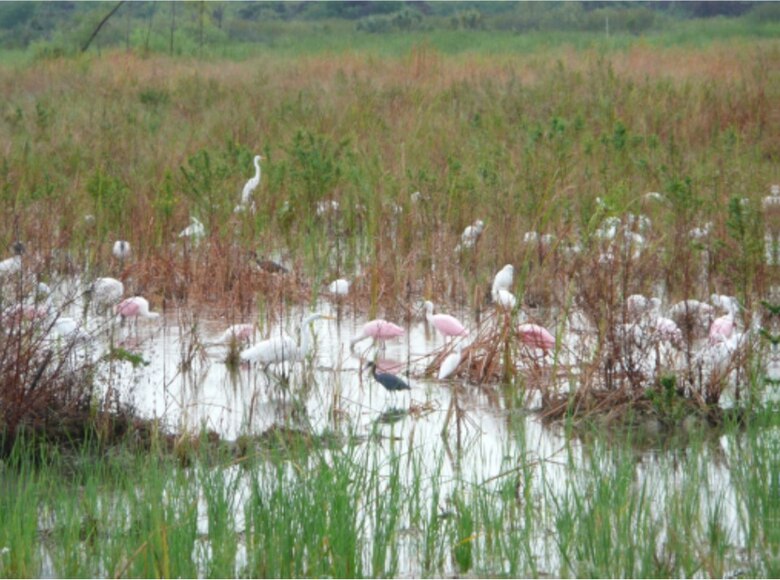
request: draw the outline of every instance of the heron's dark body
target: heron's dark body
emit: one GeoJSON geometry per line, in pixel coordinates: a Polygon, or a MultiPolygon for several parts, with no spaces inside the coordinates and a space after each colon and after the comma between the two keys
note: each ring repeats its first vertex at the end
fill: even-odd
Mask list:
{"type": "Polygon", "coordinates": [[[397,376],[389,373],[379,372],[376,371],[376,366],[374,362],[368,362],[366,367],[372,369],[372,375],[377,382],[378,382],[389,391],[392,392],[404,390],[410,390],[410,387],[404,380],[397,376]]]}

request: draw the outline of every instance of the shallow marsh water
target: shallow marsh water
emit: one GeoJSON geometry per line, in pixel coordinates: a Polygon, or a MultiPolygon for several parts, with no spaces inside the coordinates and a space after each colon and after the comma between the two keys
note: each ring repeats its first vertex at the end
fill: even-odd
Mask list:
{"type": "MultiPolygon", "coordinates": [[[[503,497],[509,479],[530,488],[526,495],[539,519],[529,526],[521,566],[511,558],[475,568],[483,574],[583,574],[571,555],[573,538],[566,538],[564,521],[606,483],[609,489],[616,466],[613,456],[602,451],[612,437],[605,431],[603,440],[585,441],[568,436],[560,426],[544,426],[529,405],[498,387],[480,388],[458,380],[444,382],[421,378],[431,353],[444,346],[445,340],[427,325],[422,315],[407,326],[405,337],[389,341],[382,352],[365,340],[350,351],[349,340],[358,334],[365,320],[355,316],[315,322],[316,348],[312,364],[274,367],[267,371],[253,364],[232,369],[225,363],[226,345],[192,346],[216,339],[229,324],[201,312],[195,325],[188,313],[178,312],[153,321],[141,321],[136,328],[114,329],[116,343],[141,356],[147,364],[134,366],[128,362],[112,362],[106,385],[129,397],[142,416],[160,419],[169,429],[196,433],[205,427],[227,440],[273,432],[275,428],[297,429],[314,434],[334,434],[362,449],[364,465],[389,483],[393,468],[402,485],[413,487],[415,478],[422,481],[424,502],[433,502],[443,518],[452,513],[466,486],[494,496],[499,514],[513,510],[503,497]],[[365,361],[377,358],[383,367],[408,376],[412,391],[389,395],[364,369],[365,361]]],[[[733,482],[732,468],[742,450],[734,436],[723,436],[709,442],[701,457],[687,457],[685,448],[666,448],[653,438],[657,427],[649,427],[650,442],[630,450],[629,490],[643,498],[640,507],[654,518],[652,543],[661,547],[672,542],[675,531],[667,519],[679,506],[683,492],[691,504],[689,518],[722,527],[733,549],[716,570],[726,573],[726,559],[735,568],[742,560],[734,556],[748,547],[745,501],[733,482]],[[696,486],[707,492],[690,497],[689,487],[696,486]]],[[[400,576],[466,573],[457,557],[434,568],[420,560],[421,531],[408,521],[397,530],[393,573],[400,576]]],[[[232,525],[238,533],[246,528],[244,504],[251,495],[249,477],[238,467],[229,467],[221,474],[234,492],[232,525]]],[[[213,547],[206,538],[195,556],[200,576],[207,574],[213,547]]],[[[303,312],[296,310],[271,332],[276,337],[283,331],[294,337],[303,312]]],[[[495,550],[489,533],[476,531],[463,540],[483,551],[495,550]]],[[[208,502],[200,495],[197,528],[205,539],[209,532],[208,502]]],[[[235,555],[236,574],[251,561],[245,544],[240,542],[235,555]]],[[[363,570],[379,573],[368,552],[363,554],[363,570]]],[[[641,522],[637,521],[631,542],[641,543],[641,522]]],[[[334,308],[323,302],[315,310],[336,315],[334,308]]],[[[254,340],[265,338],[258,330],[254,340]]]]}

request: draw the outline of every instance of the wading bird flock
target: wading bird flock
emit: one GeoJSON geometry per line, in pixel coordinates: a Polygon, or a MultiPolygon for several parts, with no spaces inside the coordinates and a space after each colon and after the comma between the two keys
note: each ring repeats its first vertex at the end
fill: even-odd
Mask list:
{"type": "MultiPolygon", "coordinates": [[[[734,297],[712,294],[709,304],[692,298],[664,308],[660,298],[635,294],[624,300],[625,317],[605,332],[627,363],[621,363],[628,372],[633,359],[649,376],[662,358],[691,360],[690,344],[697,345],[692,360],[706,364],[712,369],[728,368],[730,360],[751,334],[757,334],[761,327],[756,317],[746,330],[740,318],[740,305],[734,297]]],[[[538,323],[527,320],[514,294],[514,265],[507,264],[494,275],[489,295],[496,307],[496,319],[511,320],[518,343],[525,352],[532,353],[535,361],[564,360],[573,353],[581,353],[591,337],[605,330],[599,320],[589,320],[576,308],[559,319],[553,332],[538,323]]],[[[84,322],[58,315],[49,290],[39,286],[34,296],[0,310],[0,329],[22,320],[48,320],[51,334],[84,342],[91,338],[84,322]]],[[[239,355],[241,362],[258,364],[267,369],[271,365],[304,361],[311,350],[311,327],[315,321],[332,317],[316,312],[306,317],[300,325],[298,340],[279,335],[245,346],[239,355]]],[[[148,300],[141,296],[124,297],[124,284],[115,278],[103,277],[94,280],[84,291],[85,303],[100,313],[109,313],[119,321],[157,318],[159,314],[151,310],[148,300]]],[[[453,315],[435,312],[432,301],[424,301],[425,318],[444,338],[447,351],[438,369],[437,377],[442,380],[452,377],[463,362],[466,337],[479,335],[480,329],[470,331],[453,315]]],[[[644,242],[643,233],[651,228],[647,217],[630,215],[625,219],[606,217],[596,232],[598,239],[615,240],[628,221],[631,229],[623,238],[628,247],[623,250],[637,258],[644,242]]],[[[350,350],[362,341],[371,339],[383,347],[385,342],[404,335],[404,328],[382,318],[365,323],[359,333],[349,340],[350,350]]],[[[24,273],[25,246],[17,241],[11,248],[13,255],[0,262],[0,284],[24,273]]],[[[238,324],[228,328],[216,339],[205,344],[249,344],[256,331],[255,324],[238,324]]],[[[255,211],[253,195],[261,179],[261,156],[254,156],[255,175],[246,182],[234,212],[255,211]]],[[[485,227],[484,221],[477,220],[463,231],[456,252],[474,249],[485,227]]],[[[377,371],[375,362],[368,362],[373,378],[390,391],[408,390],[410,385],[393,374],[377,371]]],[[[205,228],[193,215],[189,226],[178,235],[196,242],[205,236],[205,228]]],[[[350,281],[339,278],[327,286],[327,293],[336,298],[350,294],[350,281]]],[[[123,239],[113,243],[112,254],[122,264],[131,257],[130,244],[123,239]]],[[[524,241],[548,246],[554,243],[554,236],[527,232],[524,241]]]]}

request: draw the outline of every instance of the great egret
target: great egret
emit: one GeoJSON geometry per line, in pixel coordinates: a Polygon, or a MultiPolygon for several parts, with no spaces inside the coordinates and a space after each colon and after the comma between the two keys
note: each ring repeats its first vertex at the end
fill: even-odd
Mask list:
{"type": "Polygon", "coordinates": [[[255,205],[252,198],[253,193],[260,183],[261,175],[260,160],[263,158],[259,155],[255,155],[253,162],[256,170],[255,175],[246,182],[242,191],[240,203],[234,210],[235,214],[248,209],[254,213],[255,205]]]}
{"type": "Polygon", "coordinates": [[[205,236],[205,228],[201,222],[195,217],[191,215],[190,220],[190,225],[188,226],[179,233],[179,238],[188,238],[197,243],[201,239],[205,236]]]}
{"type": "Polygon", "coordinates": [[[366,368],[371,368],[373,378],[391,393],[403,390],[410,390],[410,386],[405,381],[399,377],[390,373],[381,372],[377,372],[375,362],[370,361],[366,364],[366,368]]]}
{"type": "Polygon", "coordinates": [[[332,319],[332,317],[319,313],[315,313],[306,317],[302,322],[300,328],[301,339],[300,345],[293,339],[289,337],[276,337],[264,340],[244,350],[240,354],[241,361],[248,362],[256,362],[262,364],[266,368],[271,364],[277,364],[287,362],[296,362],[303,361],[307,355],[310,348],[309,325],[320,319],[332,319]]]}
{"type": "Polygon", "coordinates": [[[392,323],[382,319],[375,319],[365,324],[361,330],[361,334],[354,338],[350,342],[350,347],[354,347],[355,344],[369,338],[374,339],[374,341],[384,341],[404,335],[404,330],[400,327],[392,323]]]}
{"type": "Polygon", "coordinates": [[[455,346],[455,350],[447,356],[441,364],[438,373],[438,379],[441,380],[445,379],[457,370],[462,358],[462,344],[458,342],[455,346]]]}
{"type": "Polygon", "coordinates": [[[464,336],[469,333],[464,327],[461,322],[451,315],[443,314],[433,314],[434,306],[431,301],[425,301],[426,317],[427,321],[446,337],[464,336]]]}
{"type": "Polygon", "coordinates": [[[510,264],[506,264],[495,276],[492,286],[491,295],[494,301],[496,301],[499,290],[503,290],[510,291],[513,282],[514,272],[514,267],[510,264]]]}

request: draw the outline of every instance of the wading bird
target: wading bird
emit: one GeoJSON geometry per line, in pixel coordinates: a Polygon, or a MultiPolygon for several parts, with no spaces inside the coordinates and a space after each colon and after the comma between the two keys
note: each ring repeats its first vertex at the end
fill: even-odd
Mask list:
{"type": "Polygon", "coordinates": [[[227,328],[212,344],[229,344],[233,342],[239,343],[242,342],[248,342],[253,336],[255,328],[255,324],[244,323],[240,324],[234,324],[227,328]]]}
{"type": "Polygon", "coordinates": [[[25,250],[25,245],[21,242],[17,241],[12,245],[12,249],[15,255],[10,258],[0,261],[0,276],[12,274],[19,271],[21,268],[22,262],[21,257],[25,250]]]}
{"type": "Polygon", "coordinates": [[[473,224],[466,227],[461,235],[461,243],[456,247],[456,251],[460,251],[464,249],[472,249],[476,244],[484,229],[484,224],[482,220],[476,220],[473,224]]]}
{"type": "Polygon", "coordinates": [[[392,393],[404,390],[410,390],[410,387],[404,380],[397,376],[389,373],[381,372],[377,372],[375,362],[370,361],[366,364],[366,368],[371,368],[373,378],[383,386],[387,390],[392,393]]]}
{"type": "Polygon", "coordinates": [[[431,301],[425,301],[426,317],[427,321],[437,329],[445,338],[459,336],[464,336],[469,333],[460,322],[453,316],[445,314],[433,314],[434,306],[431,301]]]}
{"type": "Polygon", "coordinates": [[[112,306],[118,303],[121,299],[124,293],[124,286],[122,282],[116,279],[109,277],[103,277],[95,279],[86,292],[91,295],[92,302],[100,309],[112,306]]]}
{"type": "Polygon", "coordinates": [[[328,293],[338,296],[344,296],[349,293],[350,283],[347,279],[338,279],[331,282],[328,286],[328,293]]]}
{"type": "Polygon", "coordinates": [[[190,220],[190,225],[188,226],[179,233],[179,238],[187,238],[196,243],[205,237],[205,228],[201,222],[195,217],[191,215],[190,220]]]}
{"type": "Polygon", "coordinates": [[[351,340],[350,345],[351,348],[359,342],[371,338],[375,341],[379,341],[383,342],[390,339],[398,337],[404,334],[404,330],[400,327],[392,323],[382,319],[375,319],[365,324],[361,330],[361,334],[351,340]]]}
{"type": "Polygon", "coordinates": [[[708,336],[710,345],[713,345],[719,342],[724,342],[729,340],[733,335],[735,328],[735,316],[739,307],[738,303],[735,298],[713,294],[711,300],[719,307],[727,311],[726,315],[718,317],[711,323],[708,336]]]}
{"type": "Polygon", "coordinates": [[[255,210],[255,205],[252,196],[254,191],[259,185],[261,177],[261,173],[260,162],[262,158],[260,155],[255,155],[253,162],[256,170],[255,175],[246,182],[242,191],[240,203],[234,208],[234,212],[238,213],[248,209],[253,213],[255,210]]]}
{"type": "Polygon", "coordinates": [[[514,309],[517,303],[516,297],[509,290],[499,289],[496,293],[494,297],[494,301],[496,305],[505,310],[509,310],[510,311],[514,309]]]}
{"type": "Polygon", "coordinates": [[[240,352],[240,361],[261,363],[265,368],[272,364],[278,364],[286,362],[299,362],[304,360],[310,351],[310,324],[320,319],[332,319],[332,317],[319,313],[315,313],[306,317],[302,322],[300,328],[300,345],[293,339],[287,336],[270,338],[262,341],[240,352]]]}
{"type": "Polygon", "coordinates": [[[122,240],[117,240],[114,244],[112,249],[112,253],[114,257],[118,259],[123,263],[125,259],[129,257],[131,253],[131,247],[128,241],[122,240]]]}
{"type": "Polygon", "coordinates": [[[135,297],[128,298],[119,303],[116,307],[116,312],[123,320],[126,318],[133,318],[137,320],[139,317],[146,318],[158,318],[161,314],[149,311],[149,301],[140,296],[133,296],[135,297]]]}
{"type": "Polygon", "coordinates": [[[521,342],[526,345],[533,348],[537,348],[547,352],[551,350],[555,347],[555,339],[551,333],[544,328],[538,325],[529,323],[525,323],[518,326],[517,332],[521,342]]]}
{"type": "Polygon", "coordinates": [[[497,301],[498,292],[501,290],[510,291],[511,287],[513,283],[514,269],[511,264],[506,264],[495,276],[492,286],[491,295],[494,301],[497,301]]]}
{"type": "Polygon", "coordinates": [[[445,379],[456,371],[462,359],[462,344],[458,342],[455,346],[455,350],[447,356],[441,364],[437,375],[439,380],[445,379]]]}

